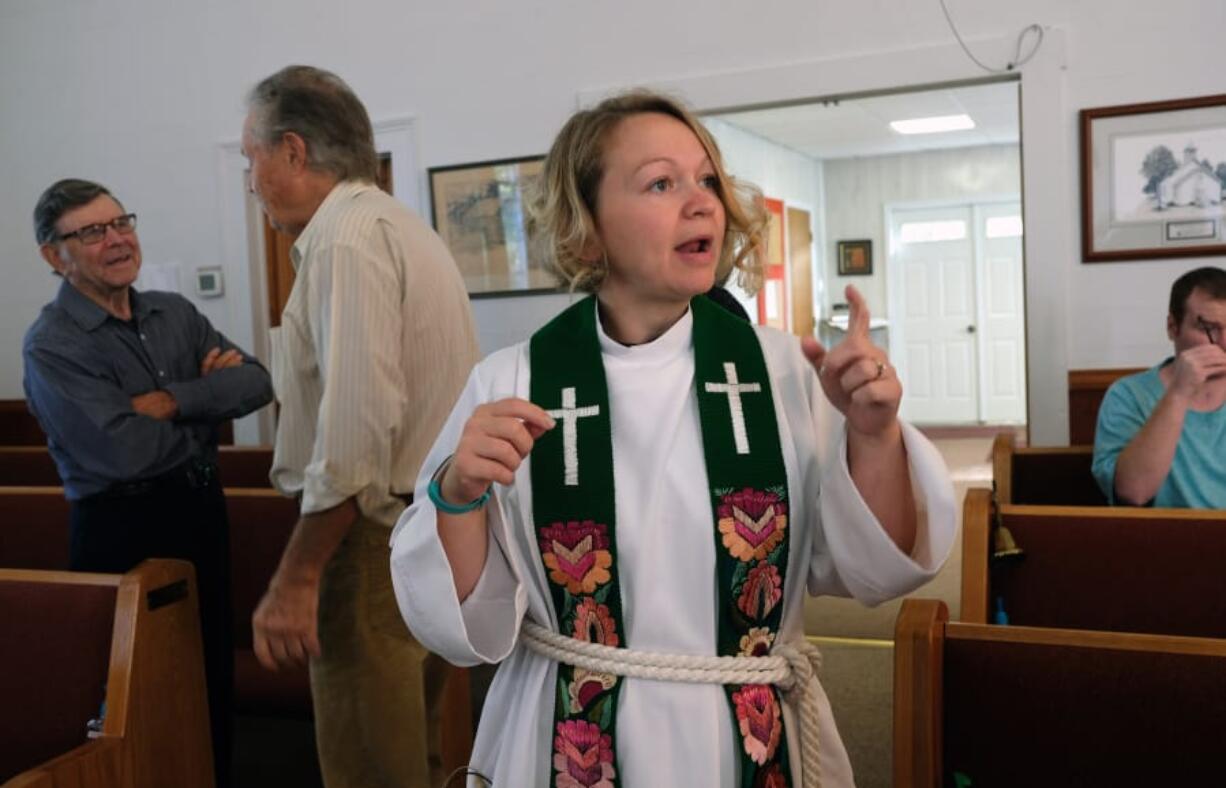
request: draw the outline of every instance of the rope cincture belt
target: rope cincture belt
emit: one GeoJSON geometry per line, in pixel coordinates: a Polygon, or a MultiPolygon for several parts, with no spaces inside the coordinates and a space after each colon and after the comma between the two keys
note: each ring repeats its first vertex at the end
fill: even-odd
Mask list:
{"type": "Polygon", "coordinates": [[[579,640],[558,634],[525,618],[521,631],[522,643],[533,652],[552,660],[588,670],[627,677],[664,681],[717,684],[772,684],[784,692],[801,720],[802,777],[804,788],[821,788],[818,737],[820,692],[817,674],[821,666],[821,655],[817,647],[805,640],[776,645],[770,656],[753,657],[681,655],[632,650],[579,640]]]}

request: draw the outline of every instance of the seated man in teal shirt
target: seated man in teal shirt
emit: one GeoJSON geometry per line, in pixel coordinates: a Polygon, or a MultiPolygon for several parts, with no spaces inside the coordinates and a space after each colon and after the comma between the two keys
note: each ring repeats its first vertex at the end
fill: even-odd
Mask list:
{"type": "Polygon", "coordinates": [[[1147,371],[1117,380],[1108,390],[1099,411],[1093,459],[1093,474],[1111,504],[1226,509],[1226,351],[1223,347],[1226,324],[1226,271],[1216,267],[1203,267],[1184,274],[1173,284],[1166,330],[1174,345],[1174,355],[1147,371]]]}

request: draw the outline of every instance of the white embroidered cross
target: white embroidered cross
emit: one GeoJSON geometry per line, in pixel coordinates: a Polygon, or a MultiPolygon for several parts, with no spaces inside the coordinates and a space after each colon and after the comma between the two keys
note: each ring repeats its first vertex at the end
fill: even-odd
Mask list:
{"type": "Polygon", "coordinates": [[[546,411],[551,417],[562,420],[563,433],[564,482],[565,486],[578,486],[579,463],[577,448],[577,422],[579,418],[599,415],[600,409],[598,405],[576,407],[576,389],[572,387],[564,387],[561,394],[562,408],[546,411]]]}
{"type": "Polygon", "coordinates": [[[761,385],[757,383],[739,383],[735,364],[731,362],[725,362],[723,366],[725,371],[726,381],[722,383],[705,382],[705,391],[715,393],[727,394],[736,450],[737,454],[750,454],[750,449],[745,424],[741,396],[742,392],[761,392],[761,385]]]}

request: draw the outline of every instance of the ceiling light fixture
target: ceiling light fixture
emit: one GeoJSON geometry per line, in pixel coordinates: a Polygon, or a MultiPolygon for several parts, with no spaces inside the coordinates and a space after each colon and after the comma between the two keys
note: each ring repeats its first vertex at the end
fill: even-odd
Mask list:
{"type": "Polygon", "coordinates": [[[975,128],[975,124],[971,117],[965,114],[955,115],[909,119],[889,122],[890,128],[901,134],[922,134],[964,130],[975,128]]]}

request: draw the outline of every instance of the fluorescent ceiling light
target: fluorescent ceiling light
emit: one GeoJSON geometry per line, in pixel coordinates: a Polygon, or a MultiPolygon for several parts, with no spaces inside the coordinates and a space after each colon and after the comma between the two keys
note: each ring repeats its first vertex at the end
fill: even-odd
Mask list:
{"type": "Polygon", "coordinates": [[[900,134],[921,134],[963,130],[975,128],[975,124],[971,117],[965,114],[957,115],[919,118],[895,121],[890,122],[890,127],[900,134]]]}

